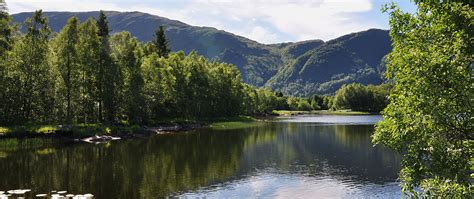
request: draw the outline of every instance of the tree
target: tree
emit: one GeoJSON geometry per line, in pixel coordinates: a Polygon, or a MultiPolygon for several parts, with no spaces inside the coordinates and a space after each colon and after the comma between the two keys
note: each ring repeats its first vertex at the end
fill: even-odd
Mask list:
{"type": "Polygon", "coordinates": [[[357,83],[351,83],[353,84],[344,85],[337,91],[334,100],[334,104],[337,109],[350,109],[356,111],[370,111],[369,107],[372,101],[371,97],[371,93],[367,91],[366,87],[361,84],[357,83]]]}
{"type": "MultiPolygon", "coordinates": [[[[361,84],[357,83],[351,83],[353,84],[344,85],[335,93],[333,104],[333,108],[340,109],[350,109],[356,111],[379,112],[383,110],[386,106],[388,102],[387,97],[390,90],[390,84],[372,85],[365,86],[361,84]]],[[[324,99],[322,99],[322,103],[324,104],[324,99]]]]}
{"type": "Polygon", "coordinates": [[[120,80],[120,72],[118,67],[112,60],[110,53],[111,52],[109,42],[110,37],[108,23],[107,18],[104,12],[100,10],[99,18],[97,21],[98,30],[98,35],[101,43],[99,53],[98,78],[97,76],[98,89],[101,99],[99,102],[99,119],[103,121],[102,111],[104,111],[106,117],[106,121],[110,122],[114,121],[116,117],[117,99],[117,81],[120,80]]]}
{"type": "Polygon", "coordinates": [[[154,38],[152,42],[156,49],[156,53],[161,57],[168,57],[169,53],[171,52],[168,41],[165,35],[165,31],[163,26],[160,26],[155,32],[154,38]]]}
{"type": "Polygon", "coordinates": [[[119,66],[121,73],[120,75],[123,79],[117,93],[122,102],[122,106],[127,117],[126,119],[135,123],[141,123],[145,118],[145,101],[143,95],[144,82],[142,72],[140,68],[140,58],[137,54],[138,42],[129,32],[121,32],[116,34],[111,38],[112,56],[115,61],[119,66]]]}
{"type": "Polygon", "coordinates": [[[11,18],[8,11],[6,4],[4,0],[0,0],[0,112],[5,114],[0,115],[0,123],[7,120],[5,112],[8,106],[6,89],[7,81],[5,74],[6,72],[6,61],[5,57],[7,52],[11,49],[12,43],[12,34],[11,36],[12,28],[10,25],[11,18]]]}
{"type": "Polygon", "coordinates": [[[8,116],[9,123],[17,123],[29,121],[47,122],[53,120],[54,100],[54,84],[53,77],[51,73],[51,68],[48,64],[47,60],[48,50],[48,40],[51,32],[48,26],[47,20],[43,15],[41,10],[34,12],[32,17],[27,19],[25,22],[27,29],[26,35],[22,36],[14,45],[6,69],[6,78],[8,79],[7,90],[10,108],[4,113],[8,116]]]}
{"type": "Polygon", "coordinates": [[[101,94],[99,91],[99,80],[103,74],[99,66],[100,60],[100,53],[101,45],[98,33],[99,31],[96,22],[93,18],[90,18],[79,26],[79,41],[77,47],[78,59],[80,62],[80,75],[81,83],[80,81],[81,104],[79,110],[82,116],[81,121],[86,123],[91,122],[98,122],[100,117],[99,118],[98,104],[102,101],[101,94]]]}
{"type": "Polygon", "coordinates": [[[12,33],[12,28],[10,24],[11,18],[8,12],[8,10],[6,4],[4,0],[0,0],[0,56],[1,58],[8,49],[9,51],[11,47],[12,33]]]}
{"type": "Polygon", "coordinates": [[[155,53],[143,59],[141,67],[144,80],[143,94],[146,101],[146,110],[148,111],[147,115],[152,118],[157,118],[160,116],[170,116],[173,111],[175,115],[181,110],[175,110],[179,107],[176,104],[176,80],[175,73],[173,73],[173,69],[169,63],[177,63],[179,55],[171,55],[168,60],[162,59],[155,53]],[[173,110],[169,108],[176,108],[173,110]]]}
{"type": "Polygon", "coordinates": [[[76,115],[74,113],[79,110],[80,99],[80,62],[77,49],[79,40],[78,31],[79,25],[79,21],[77,17],[71,17],[52,43],[54,50],[52,51],[53,55],[53,63],[56,67],[61,77],[59,82],[58,89],[60,89],[60,95],[59,99],[64,99],[66,108],[66,122],[71,123],[73,119],[76,115]]]}
{"type": "Polygon", "coordinates": [[[473,194],[472,179],[470,179],[474,144],[472,105],[473,94],[472,81],[473,52],[472,37],[474,16],[472,5],[466,1],[428,1],[416,0],[418,8],[416,14],[404,13],[394,4],[385,8],[390,14],[390,33],[393,43],[393,50],[387,57],[387,71],[386,76],[395,84],[390,96],[390,103],[383,113],[384,120],[377,124],[373,140],[376,144],[383,144],[401,153],[403,157],[401,175],[403,193],[415,195],[414,187],[420,187],[425,197],[454,198],[470,198],[473,194]]]}

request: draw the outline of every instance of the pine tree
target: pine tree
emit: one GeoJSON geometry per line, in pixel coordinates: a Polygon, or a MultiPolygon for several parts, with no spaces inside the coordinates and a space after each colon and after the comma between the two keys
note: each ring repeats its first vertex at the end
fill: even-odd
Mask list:
{"type": "Polygon", "coordinates": [[[169,43],[165,35],[165,31],[163,26],[160,26],[155,32],[154,38],[152,42],[156,49],[156,53],[161,57],[168,57],[168,56],[171,51],[169,47],[169,43]]]}
{"type": "Polygon", "coordinates": [[[109,123],[115,120],[117,96],[116,95],[116,83],[118,76],[119,71],[117,65],[113,63],[112,58],[110,57],[109,32],[108,22],[105,13],[101,10],[97,21],[97,25],[99,29],[98,34],[101,44],[99,54],[99,59],[98,82],[98,88],[101,98],[99,102],[99,119],[103,120],[102,112],[104,111],[106,118],[105,118],[109,123]]]}

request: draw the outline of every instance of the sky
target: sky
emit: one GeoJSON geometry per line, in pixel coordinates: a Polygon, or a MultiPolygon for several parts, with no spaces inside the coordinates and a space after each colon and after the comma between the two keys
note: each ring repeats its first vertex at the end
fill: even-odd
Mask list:
{"type": "MultiPolygon", "coordinates": [[[[46,11],[94,11],[98,10],[131,11],[139,11],[181,21],[194,26],[208,26],[223,30],[255,40],[265,44],[307,40],[314,39],[330,40],[349,33],[375,28],[388,29],[388,14],[380,12],[381,6],[393,0],[143,0],[139,1],[133,0],[6,0],[10,13],[29,12],[39,9],[46,11]]],[[[404,11],[411,12],[416,11],[416,7],[410,0],[394,0],[404,11]]]]}

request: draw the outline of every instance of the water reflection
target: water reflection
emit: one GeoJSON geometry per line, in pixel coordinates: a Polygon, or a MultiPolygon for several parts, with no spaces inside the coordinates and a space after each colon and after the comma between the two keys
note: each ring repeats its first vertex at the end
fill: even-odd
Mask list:
{"type": "Polygon", "coordinates": [[[264,197],[307,196],[376,196],[381,193],[385,196],[398,194],[398,187],[395,181],[399,167],[399,158],[389,151],[379,147],[373,148],[369,138],[374,129],[372,125],[323,125],[308,123],[278,122],[250,128],[214,131],[205,128],[187,133],[161,135],[146,139],[128,140],[101,145],[79,144],[70,145],[47,143],[41,146],[30,147],[20,144],[11,143],[3,148],[0,140],[0,190],[27,188],[37,192],[47,192],[51,190],[66,190],[79,193],[91,193],[100,198],[146,198],[164,196],[187,196],[240,197],[253,196],[264,197]],[[11,146],[20,146],[13,150],[11,146]]]}

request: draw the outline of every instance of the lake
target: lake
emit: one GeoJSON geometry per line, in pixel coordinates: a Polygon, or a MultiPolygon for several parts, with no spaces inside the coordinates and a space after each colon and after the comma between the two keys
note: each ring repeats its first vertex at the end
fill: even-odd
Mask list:
{"type": "Polygon", "coordinates": [[[0,191],[15,189],[32,189],[32,194],[47,193],[53,190],[66,190],[72,193],[91,193],[97,198],[138,198],[175,197],[244,198],[256,197],[264,198],[400,198],[401,193],[397,178],[400,167],[400,157],[381,146],[373,147],[370,137],[374,130],[374,123],[382,118],[378,116],[340,116],[316,115],[281,118],[246,128],[230,129],[199,129],[187,132],[157,135],[148,138],[123,140],[103,144],[63,143],[52,140],[41,140],[37,139],[21,140],[12,139],[0,140],[0,191]]]}

